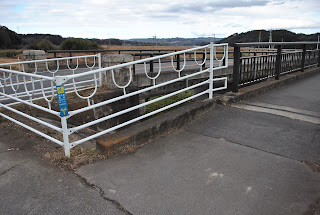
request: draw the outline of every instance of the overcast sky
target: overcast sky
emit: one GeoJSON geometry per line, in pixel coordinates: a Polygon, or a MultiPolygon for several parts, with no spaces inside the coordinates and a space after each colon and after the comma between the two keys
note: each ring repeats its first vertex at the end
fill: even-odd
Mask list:
{"type": "Polygon", "coordinates": [[[257,29],[285,29],[300,33],[313,33],[320,32],[320,0],[299,0],[295,1],[285,0],[198,0],[91,0],[4,0],[0,0],[0,24],[14,31],[25,34],[30,33],[40,33],[57,34],[67,37],[98,38],[102,39],[111,38],[127,39],[132,38],[149,38],[155,35],[159,38],[180,37],[210,37],[214,34],[218,37],[226,37],[234,33],[239,33],[257,29]]]}

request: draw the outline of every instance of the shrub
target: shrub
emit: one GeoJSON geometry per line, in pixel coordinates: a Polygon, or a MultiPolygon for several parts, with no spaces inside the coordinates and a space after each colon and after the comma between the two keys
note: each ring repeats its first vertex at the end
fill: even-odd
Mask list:
{"type": "Polygon", "coordinates": [[[0,57],[7,58],[11,58],[15,57],[23,52],[19,51],[7,50],[2,50],[4,51],[0,51],[0,57]]]}
{"type": "Polygon", "coordinates": [[[29,49],[42,50],[46,51],[48,50],[52,50],[56,49],[54,45],[49,41],[45,39],[41,40],[40,42],[34,43],[28,46],[27,48],[29,49]]]}
{"type": "Polygon", "coordinates": [[[65,50],[91,50],[100,48],[100,46],[95,42],[93,42],[89,40],[77,38],[70,38],[63,41],[60,46],[60,49],[65,50]]]}

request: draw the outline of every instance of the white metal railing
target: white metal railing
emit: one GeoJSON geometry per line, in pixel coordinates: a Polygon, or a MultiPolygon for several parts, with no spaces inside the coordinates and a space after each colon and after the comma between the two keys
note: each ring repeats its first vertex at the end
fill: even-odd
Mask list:
{"type": "MultiPolygon", "coordinates": [[[[212,43],[207,45],[154,57],[139,60],[105,68],[101,68],[101,54],[96,55],[29,61],[17,62],[18,65],[22,65],[22,71],[18,71],[0,68],[2,75],[0,79],[0,107],[7,110],[48,127],[62,134],[62,139],[60,140],[50,136],[1,112],[0,115],[64,147],[66,156],[70,157],[70,149],[80,144],[135,122],[203,95],[207,94],[210,100],[213,96],[213,92],[227,88],[227,77],[214,79],[214,71],[220,69],[228,67],[228,44],[214,44],[212,43]],[[102,117],[78,126],[68,127],[67,120],[72,117],[83,112],[107,105],[121,100],[130,97],[178,82],[198,76],[204,74],[208,74],[207,79],[197,84],[190,86],[184,88],[160,97],[125,109],[102,117]],[[69,136],[73,133],[121,115],[186,91],[191,90],[208,84],[208,88],[202,92],[196,94],[172,104],[143,115],[81,139],[71,142],[69,136]],[[111,73],[113,82],[118,88],[123,90],[123,95],[94,104],[91,103],[92,97],[96,94],[98,86],[102,85],[102,73],[107,73],[111,73]],[[201,50],[210,50],[210,66],[206,69],[201,68],[205,61],[199,63],[195,57],[195,62],[199,67],[199,71],[186,75],[181,74],[185,67],[186,58],[185,53],[193,51],[196,57],[196,52],[201,50]],[[182,68],[178,70],[174,67],[172,59],[171,65],[177,74],[177,78],[160,83],[156,82],[161,73],[161,61],[169,57],[173,58],[177,54],[183,54],[184,58],[184,64],[182,68]],[[29,106],[46,112],[60,118],[61,123],[61,127],[58,127],[14,108],[13,104],[22,103],[29,106]],[[145,75],[152,81],[152,86],[131,92],[126,91],[132,85],[133,75],[131,70],[132,66],[139,63],[143,63],[145,75]],[[68,106],[66,93],[75,92],[79,99],[87,100],[87,106],[82,108],[74,109],[68,106]],[[114,76],[114,70],[123,68],[128,67],[130,72],[128,83],[121,85],[116,82],[114,76]],[[93,92],[88,96],[83,96],[79,94],[77,85],[88,83],[87,77],[92,77],[91,82],[93,86],[83,88],[90,88],[93,92]],[[77,73],[76,70],[78,66],[71,68],[69,64],[70,59],[76,60],[78,65],[81,58],[85,59],[86,65],[88,71],[77,73]],[[146,63],[155,60],[159,61],[158,71],[155,76],[150,76],[147,71],[146,67],[146,63]],[[28,63],[36,64],[34,73],[26,73],[23,66],[28,63]],[[59,70],[60,61],[66,61],[67,67],[71,74],[66,74],[64,70],[59,70]],[[56,61],[57,68],[54,72],[48,69],[48,61],[56,61]],[[36,66],[40,63],[46,63],[46,70],[40,74],[36,66]],[[98,69],[94,69],[94,65],[87,65],[87,58],[94,58],[94,64],[98,61],[98,69]],[[46,107],[33,102],[38,99],[44,99],[47,103],[46,107]],[[213,81],[223,81],[223,86],[218,88],[213,87],[213,81]],[[59,111],[53,110],[51,105],[56,99],[59,106],[59,111]],[[217,55],[216,48],[222,48],[224,52],[222,57],[217,55]],[[214,67],[214,61],[219,63],[218,67],[214,67]],[[57,75],[60,71],[62,75],[57,75]]],[[[12,64],[0,64],[0,67],[14,65],[12,64]]]]}

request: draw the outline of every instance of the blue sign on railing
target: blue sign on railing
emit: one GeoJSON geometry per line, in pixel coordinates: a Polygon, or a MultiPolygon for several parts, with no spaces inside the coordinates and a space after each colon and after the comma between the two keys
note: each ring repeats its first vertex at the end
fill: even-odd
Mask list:
{"type": "Polygon", "coordinates": [[[56,86],[58,101],[59,106],[60,114],[61,117],[68,116],[68,108],[66,96],[65,92],[64,85],[58,85],[60,86],[56,86]]]}

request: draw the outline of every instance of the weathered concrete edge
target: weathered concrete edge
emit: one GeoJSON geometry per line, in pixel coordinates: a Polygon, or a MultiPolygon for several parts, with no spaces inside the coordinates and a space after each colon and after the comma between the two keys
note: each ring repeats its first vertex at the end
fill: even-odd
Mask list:
{"type": "Polygon", "coordinates": [[[96,142],[96,147],[99,152],[111,156],[135,151],[136,148],[152,141],[164,135],[172,132],[184,126],[189,122],[207,112],[217,104],[224,105],[228,105],[235,102],[252,97],[277,87],[291,82],[300,79],[310,76],[320,71],[320,67],[317,67],[306,70],[303,72],[298,72],[281,76],[279,81],[272,79],[249,86],[248,87],[240,88],[238,93],[233,93],[229,92],[221,96],[217,96],[210,100],[198,101],[186,104],[175,109],[145,120],[125,129],[98,139],[96,142]]]}
{"type": "Polygon", "coordinates": [[[153,117],[138,123],[128,128],[101,138],[97,139],[96,144],[97,150],[101,153],[106,154],[109,156],[114,156],[120,154],[125,154],[133,151],[140,146],[150,142],[164,135],[172,132],[182,127],[194,119],[207,112],[215,106],[218,97],[211,100],[205,100],[192,102],[179,107],[168,112],[162,113],[153,117]]]}
{"type": "Polygon", "coordinates": [[[223,97],[222,95],[221,101],[217,103],[224,105],[228,105],[248,98],[253,97],[267,91],[271,90],[275,88],[289,83],[297,80],[305,78],[320,72],[320,67],[312,67],[314,68],[307,69],[303,72],[296,72],[281,76],[279,80],[271,79],[255,84],[245,87],[239,89],[238,93],[227,92],[223,97]]]}

